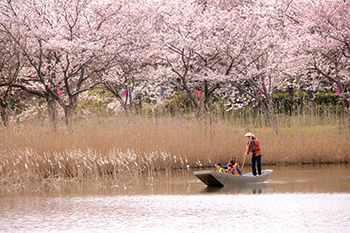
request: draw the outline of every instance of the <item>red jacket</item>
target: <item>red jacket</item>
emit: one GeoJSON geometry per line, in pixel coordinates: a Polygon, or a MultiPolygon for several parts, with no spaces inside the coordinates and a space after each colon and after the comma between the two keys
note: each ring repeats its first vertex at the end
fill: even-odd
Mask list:
{"type": "MultiPolygon", "coordinates": [[[[255,153],[256,156],[262,155],[261,150],[258,139],[256,137],[252,139],[254,141],[255,153]]],[[[251,151],[253,155],[253,153],[249,145],[250,145],[250,141],[248,140],[246,147],[246,152],[248,155],[251,151]]]]}
{"type": "Polygon", "coordinates": [[[225,172],[228,174],[233,174],[234,175],[233,171],[234,173],[234,168],[230,168],[232,169],[229,169],[225,172]]]}

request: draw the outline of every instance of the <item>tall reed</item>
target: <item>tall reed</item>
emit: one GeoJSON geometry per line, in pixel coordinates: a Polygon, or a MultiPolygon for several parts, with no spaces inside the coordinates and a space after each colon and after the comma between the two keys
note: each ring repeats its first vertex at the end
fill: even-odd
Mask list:
{"type": "MultiPolygon", "coordinates": [[[[67,179],[80,180],[88,179],[92,180],[111,179],[117,184],[121,184],[137,180],[142,172],[148,174],[151,179],[155,170],[185,169],[212,166],[219,161],[226,163],[229,159],[234,158],[242,164],[246,140],[243,136],[248,130],[252,130],[259,139],[263,154],[262,160],[264,168],[271,164],[322,163],[332,163],[349,162],[350,156],[348,149],[348,133],[331,117],[327,119],[317,119],[306,116],[299,116],[288,119],[279,119],[281,123],[281,132],[278,136],[268,127],[253,128],[257,125],[253,121],[246,127],[242,119],[215,119],[211,121],[199,120],[194,118],[174,117],[146,118],[137,117],[131,118],[120,117],[113,119],[94,119],[76,122],[73,131],[69,131],[64,127],[59,127],[55,133],[45,124],[20,125],[0,130],[0,183],[2,187],[23,187],[33,182],[42,183],[48,180],[63,180],[67,179]]],[[[248,158],[246,164],[250,164],[248,158]]]]}

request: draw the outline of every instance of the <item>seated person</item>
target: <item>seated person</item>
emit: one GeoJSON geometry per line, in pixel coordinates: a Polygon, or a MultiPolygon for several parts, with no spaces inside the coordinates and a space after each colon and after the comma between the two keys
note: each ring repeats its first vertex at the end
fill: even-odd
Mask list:
{"type": "Polygon", "coordinates": [[[228,174],[236,175],[233,173],[235,172],[233,167],[232,164],[228,164],[227,167],[228,168],[226,172],[228,174]]]}
{"type": "Polygon", "coordinates": [[[234,169],[234,174],[237,175],[243,175],[240,169],[239,164],[234,161],[236,160],[231,160],[230,163],[230,165],[231,163],[234,169]]]}
{"type": "Polygon", "coordinates": [[[216,169],[217,168],[216,172],[225,173],[225,170],[221,167],[221,163],[219,162],[215,164],[216,169]]]}
{"type": "MultiPolygon", "coordinates": [[[[234,159],[232,159],[229,161],[229,165],[230,163],[234,169],[234,170],[233,174],[236,175],[243,175],[241,171],[238,163],[236,163],[234,159]]],[[[222,168],[227,169],[228,169],[228,165],[226,166],[222,166],[222,168]]]]}

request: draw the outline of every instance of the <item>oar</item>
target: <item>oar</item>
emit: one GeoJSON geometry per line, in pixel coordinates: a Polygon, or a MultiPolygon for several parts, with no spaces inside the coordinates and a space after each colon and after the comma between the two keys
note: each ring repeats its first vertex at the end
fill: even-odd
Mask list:
{"type": "Polygon", "coordinates": [[[246,157],[247,155],[245,153],[244,157],[241,169],[242,172],[243,170],[243,168],[245,163],[246,157]]]}

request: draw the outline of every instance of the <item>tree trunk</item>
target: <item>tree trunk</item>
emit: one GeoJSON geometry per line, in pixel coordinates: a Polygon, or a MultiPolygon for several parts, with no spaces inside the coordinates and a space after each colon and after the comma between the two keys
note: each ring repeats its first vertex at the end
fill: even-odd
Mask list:
{"type": "Polygon", "coordinates": [[[4,100],[4,101],[0,99],[1,116],[3,123],[3,124],[5,127],[8,126],[9,119],[9,115],[11,110],[12,103],[11,101],[12,87],[10,86],[8,90],[8,95],[5,95],[4,100]],[[6,99],[7,97],[7,101],[6,99]]]}
{"type": "Polygon", "coordinates": [[[254,122],[255,122],[258,116],[258,106],[256,105],[258,105],[256,101],[253,101],[252,110],[252,114],[254,122]]]}
{"type": "Polygon", "coordinates": [[[342,102],[343,103],[344,115],[345,126],[348,131],[350,128],[350,107],[349,103],[347,99],[343,99],[342,102]]]}
{"type": "Polygon", "coordinates": [[[57,116],[57,103],[55,99],[50,97],[48,99],[47,97],[48,109],[49,119],[49,123],[51,127],[55,132],[57,128],[58,117],[57,116]]]}
{"type": "Polygon", "coordinates": [[[276,118],[274,113],[274,109],[273,104],[271,99],[268,99],[268,113],[269,121],[275,132],[275,133],[279,134],[279,130],[276,118]]]}
{"type": "MultiPolygon", "coordinates": [[[[277,135],[278,133],[279,135],[279,130],[277,122],[274,111],[274,107],[272,99],[268,94],[264,94],[265,98],[266,96],[267,104],[264,103],[261,98],[258,98],[258,103],[263,107],[261,108],[264,113],[268,118],[271,126],[277,135]]],[[[264,90],[266,91],[265,87],[264,90]]]]}
{"type": "Polygon", "coordinates": [[[209,92],[208,84],[207,80],[204,80],[204,96],[205,94],[204,105],[205,111],[209,111],[210,107],[210,96],[211,96],[209,92]]]}
{"type": "Polygon", "coordinates": [[[274,108],[273,103],[271,98],[267,98],[269,97],[266,95],[268,103],[267,106],[260,98],[259,101],[260,105],[262,106],[261,109],[263,112],[268,118],[269,122],[271,126],[277,135],[278,133],[279,135],[279,130],[276,118],[274,112],[274,108]]]}
{"type": "Polygon", "coordinates": [[[348,108],[345,113],[345,121],[346,129],[349,130],[350,128],[350,109],[348,108]]]}
{"type": "Polygon", "coordinates": [[[72,129],[72,121],[74,109],[70,106],[69,105],[64,107],[65,118],[65,122],[68,129],[70,132],[72,129]]]}
{"type": "Polygon", "coordinates": [[[313,91],[307,91],[308,95],[308,99],[310,107],[310,112],[312,116],[316,115],[317,111],[317,105],[315,101],[315,92],[313,91]]]}
{"type": "Polygon", "coordinates": [[[290,96],[290,97],[294,98],[295,94],[294,88],[292,86],[288,86],[288,92],[290,96]]]}
{"type": "Polygon", "coordinates": [[[8,126],[8,118],[7,107],[2,105],[1,106],[1,117],[3,124],[5,127],[8,126]]]}
{"type": "Polygon", "coordinates": [[[279,129],[276,118],[274,112],[273,104],[271,100],[269,98],[268,104],[267,106],[262,103],[259,101],[262,107],[260,108],[264,114],[268,117],[269,122],[271,126],[277,135],[278,133],[279,135],[279,129]]]}

